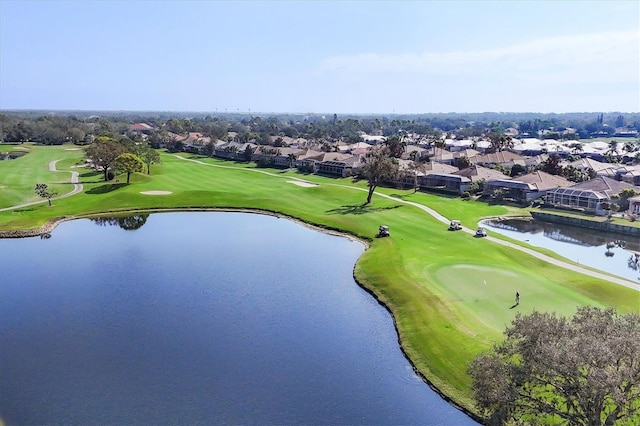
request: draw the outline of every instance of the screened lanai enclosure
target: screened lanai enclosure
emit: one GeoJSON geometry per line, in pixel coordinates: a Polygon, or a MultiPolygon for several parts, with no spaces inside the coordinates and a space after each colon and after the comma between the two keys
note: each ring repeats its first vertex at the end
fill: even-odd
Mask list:
{"type": "Polygon", "coordinates": [[[609,201],[607,197],[593,190],[584,190],[568,188],[557,188],[547,192],[545,202],[556,207],[570,208],[599,215],[604,215],[604,210],[602,204],[609,201]]]}

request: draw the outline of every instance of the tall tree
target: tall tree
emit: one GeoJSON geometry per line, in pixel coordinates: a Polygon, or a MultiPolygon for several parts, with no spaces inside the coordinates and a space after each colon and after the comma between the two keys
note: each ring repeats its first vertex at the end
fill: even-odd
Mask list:
{"type": "Polygon", "coordinates": [[[126,152],[126,150],[122,145],[108,138],[100,137],[95,139],[97,140],[87,148],[86,153],[87,157],[92,163],[94,167],[104,173],[104,181],[108,181],[108,171],[117,157],[126,152]]]}
{"type": "Polygon", "coordinates": [[[640,315],[634,313],[619,315],[612,309],[603,310],[593,307],[581,307],[571,319],[559,317],[554,313],[534,312],[528,315],[517,315],[505,332],[506,340],[495,345],[492,351],[477,356],[468,368],[473,380],[473,389],[478,406],[484,413],[487,424],[546,424],[557,423],[586,426],[626,424],[640,424],[640,315]]]}
{"type": "Polygon", "coordinates": [[[56,194],[57,196],[57,192],[50,190],[49,189],[47,184],[43,184],[37,183],[34,190],[37,195],[48,200],[48,203],[50,207],[52,205],[51,200],[56,194]]]}
{"type": "Polygon", "coordinates": [[[394,135],[386,138],[383,143],[388,149],[390,156],[394,158],[400,158],[405,151],[407,145],[402,135],[394,135]]]}
{"type": "Polygon", "coordinates": [[[363,169],[363,174],[368,181],[368,186],[369,186],[366,204],[370,203],[373,194],[377,186],[383,182],[391,180],[397,175],[399,167],[397,159],[391,156],[388,148],[385,146],[370,151],[364,159],[365,163],[363,169]]]}
{"type": "Polygon", "coordinates": [[[494,152],[497,152],[513,148],[513,141],[511,137],[505,134],[500,130],[492,130],[487,136],[488,139],[491,145],[490,149],[494,152]]]}
{"type": "Polygon", "coordinates": [[[563,167],[562,166],[560,157],[556,154],[550,154],[548,158],[542,162],[537,166],[538,169],[550,174],[555,175],[562,175],[563,171],[563,167]]]}
{"type": "MultiPolygon", "coordinates": [[[[140,143],[135,146],[133,153],[135,154],[145,163],[148,176],[150,173],[150,165],[155,164],[159,164],[161,161],[159,153],[149,145],[145,143],[140,143]]],[[[209,147],[209,146],[213,149],[213,145],[210,141],[205,147],[209,147]]]]}
{"type": "Polygon", "coordinates": [[[130,183],[130,176],[132,173],[141,172],[144,168],[144,163],[142,159],[136,155],[131,153],[123,153],[115,159],[113,163],[113,167],[117,170],[121,171],[126,172],[127,176],[126,184],[130,183]]]}
{"type": "Polygon", "coordinates": [[[297,159],[297,155],[294,153],[289,153],[287,156],[287,160],[288,166],[289,168],[293,168],[297,159]]]}

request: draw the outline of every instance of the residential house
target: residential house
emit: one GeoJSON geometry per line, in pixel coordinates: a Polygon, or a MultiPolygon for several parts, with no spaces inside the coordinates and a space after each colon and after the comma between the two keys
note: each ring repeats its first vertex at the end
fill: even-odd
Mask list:
{"type": "MultiPolygon", "coordinates": [[[[276,150],[275,154],[271,156],[271,164],[276,167],[297,167],[297,160],[300,155],[305,153],[305,150],[298,149],[294,148],[285,147],[281,147],[276,150]]],[[[259,151],[263,146],[258,147],[256,151],[259,151]]]]}
{"type": "Polygon", "coordinates": [[[196,132],[189,132],[186,138],[181,141],[184,145],[184,150],[188,152],[192,152],[196,153],[199,152],[202,147],[212,140],[210,137],[205,137],[202,133],[196,132]]]}
{"type": "Polygon", "coordinates": [[[634,185],[640,185],[640,165],[632,165],[628,166],[624,166],[619,168],[616,172],[617,176],[615,177],[618,179],[634,185]]]}
{"type": "Polygon", "coordinates": [[[251,143],[247,143],[237,142],[232,141],[221,144],[215,147],[214,154],[215,157],[224,158],[234,160],[248,160],[246,156],[248,150],[253,156],[253,152],[257,146],[257,145],[251,143]]]}
{"type": "Polygon", "coordinates": [[[296,167],[297,167],[306,171],[315,172],[315,165],[317,161],[316,159],[324,154],[323,152],[307,148],[299,153],[296,163],[296,167]]]}
{"type": "Polygon", "coordinates": [[[508,180],[511,178],[505,175],[501,172],[497,170],[477,165],[470,166],[471,167],[457,171],[452,173],[460,176],[464,176],[468,178],[473,182],[483,180],[486,182],[490,180],[495,180],[499,179],[508,180]]]}
{"type": "Polygon", "coordinates": [[[418,177],[418,184],[420,189],[429,190],[433,190],[461,194],[468,190],[472,182],[468,177],[452,174],[431,173],[418,177]]]}
{"type": "Polygon", "coordinates": [[[471,149],[475,146],[475,142],[469,139],[457,140],[459,139],[446,139],[445,144],[448,150],[452,152],[457,152],[466,150],[471,149]]]}
{"type": "Polygon", "coordinates": [[[617,196],[622,189],[629,188],[634,188],[634,186],[628,183],[619,181],[603,176],[599,176],[588,181],[579,183],[570,187],[553,189],[548,191],[545,200],[547,204],[556,207],[577,210],[592,214],[601,215],[605,214],[604,204],[610,202],[612,196],[617,196]]]}
{"type": "Polygon", "coordinates": [[[466,149],[462,151],[451,152],[445,149],[434,147],[429,152],[430,161],[446,164],[452,165],[456,164],[458,158],[467,157],[465,158],[470,158],[478,155],[480,153],[473,149],[466,149]]]}
{"type": "Polygon", "coordinates": [[[494,196],[497,191],[501,191],[503,200],[505,199],[521,203],[537,198],[536,194],[537,192],[535,185],[516,180],[498,179],[494,179],[486,182],[483,189],[483,196],[494,196]]]}
{"type": "Polygon", "coordinates": [[[548,150],[540,139],[534,138],[524,138],[522,139],[513,139],[514,145],[512,150],[519,154],[524,156],[529,155],[539,155],[548,150]]]}
{"type": "Polygon", "coordinates": [[[140,133],[149,135],[154,129],[153,127],[145,123],[134,123],[129,126],[129,130],[132,132],[140,133]]]}
{"type": "Polygon", "coordinates": [[[498,151],[498,152],[479,155],[468,157],[471,163],[475,165],[486,166],[494,166],[500,164],[512,163],[517,160],[524,162],[524,157],[516,153],[509,151],[498,151]]]}
{"type": "Polygon", "coordinates": [[[362,166],[359,155],[356,156],[349,154],[333,152],[324,152],[314,156],[307,156],[301,164],[312,164],[314,173],[344,177],[358,174],[362,166]]]}
{"type": "Polygon", "coordinates": [[[406,160],[411,159],[415,157],[415,161],[420,161],[428,157],[429,150],[424,147],[416,145],[407,145],[403,154],[401,158],[406,160]]]}
{"type": "Polygon", "coordinates": [[[572,166],[578,170],[582,171],[586,171],[588,169],[592,169],[597,173],[602,170],[604,170],[611,167],[611,163],[607,163],[601,162],[591,158],[585,157],[569,163],[572,166]]]}
{"type": "Polygon", "coordinates": [[[629,203],[629,205],[628,212],[636,215],[640,215],[640,196],[635,196],[628,199],[629,203]]]}
{"type": "Polygon", "coordinates": [[[492,195],[494,191],[499,189],[503,191],[505,198],[511,199],[517,202],[528,202],[545,196],[547,191],[560,187],[568,187],[574,184],[562,177],[549,174],[542,171],[536,171],[516,178],[508,180],[503,178],[499,179],[493,179],[486,181],[482,195],[492,195]]]}

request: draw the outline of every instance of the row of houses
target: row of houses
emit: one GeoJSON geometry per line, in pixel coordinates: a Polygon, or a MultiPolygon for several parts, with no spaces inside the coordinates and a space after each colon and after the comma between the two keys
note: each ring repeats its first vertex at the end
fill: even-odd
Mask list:
{"type": "MultiPolygon", "coordinates": [[[[547,159],[549,154],[525,155],[511,151],[487,153],[477,149],[467,148],[458,150],[422,145],[408,145],[400,160],[400,174],[394,184],[423,190],[462,194],[469,190],[474,182],[482,180],[484,185],[483,196],[493,196],[499,193],[501,198],[523,203],[541,200],[550,205],[578,210],[600,215],[605,214],[607,204],[624,188],[631,188],[640,183],[640,167],[600,162],[592,158],[586,157],[570,163],[563,163],[582,171],[590,169],[596,172],[598,178],[578,184],[541,171],[535,171],[513,179],[497,169],[507,170],[516,165],[532,169],[547,159]],[[459,170],[457,164],[464,157],[471,167],[459,170]],[[416,168],[416,161],[429,158],[429,161],[416,168]]],[[[327,152],[303,139],[283,141],[287,146],[258,145],[252,142],[212,140],[196,133],[191,133],[183,139],[186,150],[197,152],[208,143],[213,145],[212,156],[237,161],[252,161],[269,167],[298,168],[314,173],[342,177],[358,175],[364,165],[363,158],[367,151],[380,141],[361,142],[334,146],[334,152],[327,152]]],[[[640,211],[640,204],[631,200],[630,206],[640,211]]],[[[476,148],[484,148],[476,144],[476,148]]]]}
{"type": "MultiPolygon", "coordinates": [[[[542,171],[534,171],[514,179],[491,167],[496,164],[506,166],[516,164],[527,166],[539,164],[545,158],[525,158],[513,153],[505,151],[491,154],[474,154],[470,159],[477,164],[461,170],[445,161],[431,161],[416,168],[416,162],[406,159],[400,159],[400,174],[394,184],[423,190],[462,194],[470,189],[473,183],[482,180],[484,184],[483,196],[492,196],[499,190],[502,198],[521,203],[543,200],[546,204],[600,215],[605,214],[607,204],[624,188],[635,188],[633,180],[629,182],[621,179],[630,173],[624,166],[616,167],[610,164],[584,159],[570,164],[580,170],[592,168],[599,174],[596,178],[586,182],[576,184],[562,177],[549,174],[542,171]]],[[[343,177],[358,175],[363,165],[363,155],[339,152],[323,152],[307,148],[302,149],[286,147],[259,146],[251,143],[222,142],[215,148],[214,156],[231,160],[252,161],[275,167],[291,167],[302,168],[313,173],[343,177]]],[[[640,211],[640,198],[637,207],[632,201],[631,206],[640,211]]],[[[639,172],[632,177],[640,176],[639,172]]]]}

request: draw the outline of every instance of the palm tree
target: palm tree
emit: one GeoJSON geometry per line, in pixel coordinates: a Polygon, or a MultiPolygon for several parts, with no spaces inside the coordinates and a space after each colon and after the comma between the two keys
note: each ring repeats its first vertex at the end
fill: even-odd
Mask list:
{"type": "Polygon", "coordinates": [[[393,136],[387,137],[383,143],[389,150],[391,157],[397,158],[401,157],[405,150],[407,145],[402,135],[395,135],[393,136]]]}
{"type": "Polygon", "coordinates": [[[297,155],[293,153],[289,153],[287,156],[288,167],[291,168],[295,167],[294,166],[294,164],[297,159],[297,155]]]}

